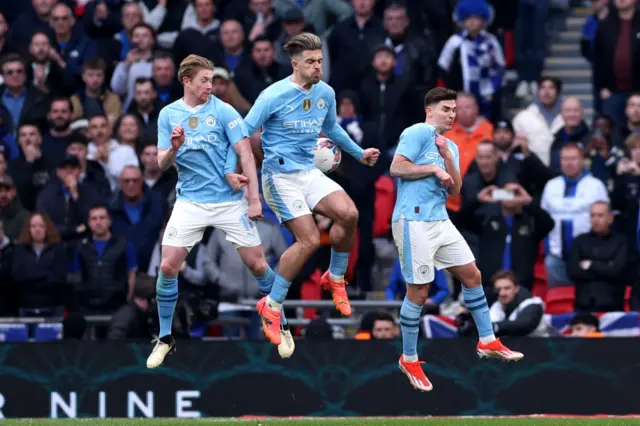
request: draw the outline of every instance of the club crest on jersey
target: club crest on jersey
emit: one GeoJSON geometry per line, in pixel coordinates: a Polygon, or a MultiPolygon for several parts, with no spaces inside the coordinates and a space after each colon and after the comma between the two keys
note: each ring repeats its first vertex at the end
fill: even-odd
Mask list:
{"type": "Polygon", "coordinates": [[[317,108],[319,109],[323,109],[325,106],[325,102],[323,98],[320,98],[317,102],[317,108]]]}
{"type": "Polygon", "coordinates": [[[304,99],[303,102],[302,107],[303,105],[303,110],[306,112],[310,110],[311,108],[311,99],[304,99]]]}
{"type": "Polygon", "coordinates": [[[207,116],[205,120],[205,124],[210,127],[214,127],[216,124],[216,118],[213,116],[207,116]]]}
{"type": "Polygon", "coordinates": [[[194,129],[198,127],[198,118],[194,116],[189,118],[189,127],[192,129],[194,129]]]}

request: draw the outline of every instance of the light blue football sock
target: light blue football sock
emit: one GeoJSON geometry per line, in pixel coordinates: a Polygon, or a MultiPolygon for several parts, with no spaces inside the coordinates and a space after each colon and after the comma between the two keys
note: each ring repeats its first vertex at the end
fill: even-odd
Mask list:
{"type": "MultiPolygon", "coordinates": [[[[268,268],[263,276],[254,276],[258,284],[260,292],[264,296],[269,295],[276,277],[276,275],[272,269],[269,266],[268,268]]],[[[287,323],[284,313],[284,307],[282,307],[281,312],[281,323],[284,327],[287,323]]]]}
{"type": "Polygon", "coordinates": [[[400,323],[402,335],[403,354],[406,361],[417,361],[417,347],[420,319],[421,317],[422,307],[412,302],[405,297],[400,310],[400,323]]]}
{"type": "Polygon", "coordinates": [[[492,322],[490,316],[488,304],[485,295],[483,287],[482,285],[472,288],[462,287],[463,298],[467,309],[471,314],[475,322],[479,337],[484,338],[489,337],[494,335],[492,322]]]}
{"type": "Polygon", "coordinates": [[[291,282],[286,279],[279,274],[277,274],[270,292],[269,293],[269,297],[274,301],[281,304],[285,301],[291,282]]]}
{"type": "Polygon", "coordinates": [[[178,299],[178,283],[177,276],[164,276],[161,271],[158,276],[156,288],[157,296],[157,301],[160,329],[159,338],[163,337],[171,334],[173,316],[178,299]]]}
{"type": "Polygon", "coordinates": [[[330,274],[335,277],[343,277],[346,273],[348,265],[349,252],[337,252],[332,247],[331,252],[329,270],[330,274]]]}

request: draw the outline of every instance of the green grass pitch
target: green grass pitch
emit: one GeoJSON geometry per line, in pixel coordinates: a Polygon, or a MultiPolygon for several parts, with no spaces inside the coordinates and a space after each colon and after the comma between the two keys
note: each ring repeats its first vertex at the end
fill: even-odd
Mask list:
{"type": "Polygon", "coordinates": [[[416,426],[420,425],[429,426],[577,426],[617,426],[640,425],[640,418],[613,418],[584,418],[311,418],[289,419],[272,418],[256,419],[220,419],[216,418],[204,419],[85,419],[78,420],[72,419],[60,419],[56,420],[44,419],[5,419],[0,422],[2,426],[34,425],[53,426],[85,425],[98,426],[179,426],[234,425],[269,426],[301,426],[305,425],[316,426],[416,426]]]}

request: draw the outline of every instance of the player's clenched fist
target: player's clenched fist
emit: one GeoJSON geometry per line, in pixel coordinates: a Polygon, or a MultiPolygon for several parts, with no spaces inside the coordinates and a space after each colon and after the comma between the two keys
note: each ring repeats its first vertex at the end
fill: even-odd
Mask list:
{"type": "Polygon", "coordinates": [[[441,156],[446,159],[451,157],[451,152],[449,148],[447,143],[447,139],[443,136],[439,134],[436,138],[435,142],[437,146],[441,156]]]}
{"type": "Polygon", "coordinates": [[[246,185],[248,181],[247,177],[241,174],[235,173],[228,173],[224,176],[229,185],[234,191],[238,191],[246,185]]]}
{"type": "Polygon", "coordinates": [[[172,130],[171,137],[171,144],[173,149],[177,151],[184,143],[185,138],[184,129],[182,126],[177,126],[172,130]]]}
{"type": "Polygon", "coordinates": [[[448,188],[454,184],[453,178],[445,171],[441,169],[437,169],[439,170],[436,173],[436,177],[440,180],[440,184],[443,186],[448,188]]]}
{"type": "Polygon", "coordinates": [[[374,166],[378,159],[380,154],[380,150],[373,148],[369,148],[365,150],[360,160],[361,163],[370,166],[374,166]]]}

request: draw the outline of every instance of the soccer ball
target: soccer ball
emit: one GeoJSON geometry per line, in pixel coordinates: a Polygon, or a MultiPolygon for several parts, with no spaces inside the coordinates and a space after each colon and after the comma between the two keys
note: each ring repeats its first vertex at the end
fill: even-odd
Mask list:
{"type": "Polygon", "coordinates": [[[340,163],[342,154],[341,149],[337,146],[328,138],[319,138],[316,145],[313,149],[314,159],[316,167],[324,173],[329,173],[334,171],[340,163]]]}

